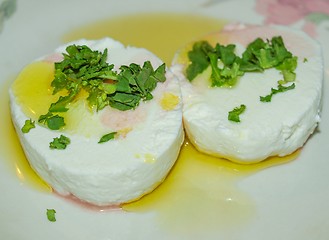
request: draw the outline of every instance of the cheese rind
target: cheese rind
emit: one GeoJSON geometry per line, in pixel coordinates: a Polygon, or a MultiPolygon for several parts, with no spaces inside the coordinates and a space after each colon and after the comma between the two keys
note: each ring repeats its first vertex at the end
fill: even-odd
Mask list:
{"type": "MultiPolygon", "coordinates": [[[[24,109],[28,107],[15,96],[15,87],[10,88],[10,100],[12,119],[26,156],[34,170],[57,192],[62,195],[73,195],[83,201],[99,206],[116,205],[135,200],[151,191],[162,182],[177,159],[183,140],[182,111],[181,94],[178,82],[173,74],[167,69],[166,76],[166,81],[158,84],[156,88],[152,93],[155,98],[146,102],[141,102],[137,109],[122,112],[109,107],[92,115],[83,126],[77,128],[90,128],[87,135],[74,129],[67,130],[63,132],[52,131],[38,124],[28,134],[23,134],[20,129],[24,125],[24,121],[29,118],[24,109]],[[49,142],[61,134],[70,138],[71,144],[64,150],[54,150],[49,148],[49,142]],[[176,96],[180,100],[170,110],[162,109],[161,102],[163,96],[169,93],[176,96]],[[118,131],[120,136],[115,139],[101,144],[97,143],[104,132],[118,131]],[[93,124],[88,125],[88,121],[97,121],[101,128],[93,131],[93,124]],[[154,161],[148,161],[151,155],[154,161]]],[[[116,69],[124,64],[128,66],[131,62],[142,64],[145,60],[150,60],[154,68],[158,67],[163,62],[144,48],[125,47],[120,43],[108,38],[96,41],[81,40],[73,43],[79,45],[88,45],[91,49],[102,51],[107,47],[109,51],[108,61],[115,64],[116,69]]],[[[59,57],[53,54],[51,56],[40,60],[51,61],[59,57]]],[[[80,107],[79,111],[90,116],[90,110],[80,107]]],[[[65,45],[54,51],[58,53],[65,52],[65,45]]]]}
{"type": "Polygon", "coordinates": [[[189,83],[184,73],[188,63],[185,49],[178,53],[173,61],[172,70],[180,81],[183,99],[183,117],[184,125],[187,135],[191,141],[200,151],[241,163],[251,163],[261,161],[271,156],[285,156],[302,147],[309,137],[314,131],[320,120],[320,110],[323,76],[323,61],[319,44],[302,32],[284,27],[274,26],[241,26],[237,29],[232,28],[204,37],[213,45],[217,42],[226,45],[230,43],[237,45],[237,52],[239,56],[249,43],[258,37],[265,39],[281,35],[288,50],[298,57],[298,65],[296,71],[297,77],[295,83],[295,89],[274,95],[271,102],[265,103],[260,101],[260,96],[266,96],[271,92],[271,88],[276,88],[278,80],[282,79],[282,75],[275,69],[266,70],[262,73],[247,73],[239,79],[237,85],[231,88],[209,88],[209,79],[211,72],[210,67],[189,83]],[[228,120],[228,112],[242,104],[247,105],[244,113],[240,115],[241,123],[233,122],[228,120]]]}

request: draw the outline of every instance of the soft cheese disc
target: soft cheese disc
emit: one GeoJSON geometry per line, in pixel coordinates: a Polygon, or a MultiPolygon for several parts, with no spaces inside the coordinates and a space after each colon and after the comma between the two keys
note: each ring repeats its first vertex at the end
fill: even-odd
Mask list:
{"type": "Polygon", "coordinates": [[[187,80],[185,72],[189,62],[187,54],[192,48],[192,43],[177,53],[173,61],[172,70],[180,81],[183,99],[183,117],[184,125],[187,135],[193,144],[201,151],[213,155],[229,159],[236,162],[247,163],[257,162],[272,156],[284,156],[293,152],[302,146],[313,132],[320,120],[320,107],[323,76],[323,61],[319,44],[301,31],[279,26],[256,26],[232,25],[225,28],[220,32],[207,35],[201,40],[207,40],[213,47],[217,42],[223,45],[236,44],[236,55],[241,56],[247,45],[259,37],[265,40],[270,39],[274,36],[282,36],[286,47],[292,54],[298,57],[298,63],[296,71],[295,89],[274,95],[271,102],[261,102],[259,97],[267,95],[271,92],[271,88],[276,88],[282,76],[277,69],[269,69],[261,73],[251,72],[244,74],[232,88],[224,87],[210,87],[209,80],[212,68],[209,67],[191,82],[187,80]],[[240,116],[240,122],[233,122],[228,120],[228,113],[242,104],[246,105],[246,110],[240,116]]]}
{"type": "Polygon", "coordinates": [[[53,131],[38,123],[35,128],[24,134],[20,131],[26,120],[31,118],[37,123],[38,117],[35,112],[50,107],[41,102],[48,96],[52,98],[50,83],[54,74],[52,69],[55,62],[60,61],[67,45],[86,45],[92,49],[103,52],[106,47],[108,51],[108,62],[114,65],[118,72],[120,66],[135,63],[142,66],[145,61],[150,61],[155,70],[163,62],[153,54],[144,49],[124,46],[120,43],[109,38],[98,40],[81,40],[59,47],[54,53],[35,62],[25,68],[18,77],[10,89],[10,97],[12,118],[18,135],[26,155],[33,169],[57,192],[62,195],[73,195],[83,201],[100,206],[109,205],[116,205],[135,200],[150,192],[163,181],[176,160],[184,137],[182,122],[182,110],[181,95],[178,81],[172,73],[167,69],[165,82],[159,82],[152,93],[153,99],[143,102],[134,110],[121,111],[110,107],[105,108],[97,112],[88,108],[85,100],[79,100],[71,104],[67,116],[68,122],[63,131],[53,131]],[[64,150],[50,149],[49,142],[62,134],[70,138],[71,143],[64,150]],[[104,143],[98,143],[101,136],[111,132],[118,132],[116,138],[104,143]],[[25,83],[32,78],[39,83],[34,90],[31,86],[35,82],[25,83]],[[37,68],[37,72],[32,70],[37,68]]]}

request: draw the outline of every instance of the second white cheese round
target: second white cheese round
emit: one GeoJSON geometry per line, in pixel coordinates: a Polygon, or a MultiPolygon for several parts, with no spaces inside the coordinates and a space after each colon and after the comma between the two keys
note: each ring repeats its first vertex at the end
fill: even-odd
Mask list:
{"type": "Polygon", "coordinates": [[[302,146],[313,132],[320,120],[319,116],[323,76],[323,65],[320,45],[302,32],[283,27],[257,26],[240,26],[236,28],[231,28],[204,37],[204,40],[209,40],[213,46],[217,41],[223,45],[232,44],[237,44],[237,55],[242,54],[248,44],[257,38],[270,39],[274,36],[282,36],[287,49],[298,57],[298,65],[296,71],[295,89],[274,95],[271,102],[260,102],[260,96],[266,96],[271,92],[271,88],[277,88],[277,81],[283,78],[276,69],[266,70],[262,73],[247,73],[239,79],[237,85],[231,88],[209,87],[210,68],[198,76],[191,83],[185,78],[185,69],[188,63],[186,50],[182,50],[176,57],[173,63],[172,70],[180,80],[184,105],[183,110],[183,119],[186,132],[190,140],[200,151],[241,163],[251,163],[260,161],[272,156],[284,156],[293,152],[302,146]],[[240,115],[241,122],[233,122],[228,120],[228,112],[242,104],[246,106],[245,112],[240,115]]]}

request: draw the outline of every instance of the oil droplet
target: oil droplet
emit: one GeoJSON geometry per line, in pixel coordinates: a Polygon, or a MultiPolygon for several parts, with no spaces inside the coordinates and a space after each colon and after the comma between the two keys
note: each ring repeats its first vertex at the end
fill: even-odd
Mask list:
{"type": "Polygon", "coordinates": [[[179,102],[179,98],[178,96],[171,93],[165,92],[167,93],[164,93],[162,98],[160,104],[162,108],[162,109],[167,110],[167,111],[172,110],[176,107],[179,102]]]}
{"type": "Polygon", "coordinates": [[[155,162],[156,160],[155,156],[149,153],[145,154],[144,155],[144,162],[146,163],[150,163],[150,164],[155,162]]]}
{"type": "Polygon", "coordinates": [[[3,84],[1,84],[0,103],[1,104],[0,109],[1,120],[0,125],[0,131],[3,137],[0,138],[0,148],[1,156],[5,159],[8,164],[10,170],[14,172],[22,183],[44,192],[51,192],[51,188],[38,176],[30,166],[21,147],[13,125],[11,119],[9,104],[9,96],[8,92],[9,86],[13,81],[8,81],[3,84]]]}

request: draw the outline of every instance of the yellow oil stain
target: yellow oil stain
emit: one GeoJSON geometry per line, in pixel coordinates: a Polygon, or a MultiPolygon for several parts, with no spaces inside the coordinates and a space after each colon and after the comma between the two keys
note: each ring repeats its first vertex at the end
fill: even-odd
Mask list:
{"type": "MultiPolygon", "coordinates": [[[[17,102],[21,107],[26,116],[37,122],[40,116],[48,113],[48,110],[51,104],[56,102],[62,96],[67,96],[67,90],[63,90],[53,95],[53,89],[50,85],[54,78],[54,63],[46,61],[37,61],[27,65],[20,73],[13,83],[12,88],[14,94],[17,102]]],[[[89,106],[86,100],[88,96],[85,90],[81,89],[79,93],[75,98],[73,102],[69,103],[67,107],[71,110],[70,111],[59,113],[55,113],[65,118],[65,125],[62,130],[86,136],[90,136],[94,134],[90,132],[91,126],[94,131],[98,133],[103,130],[99,123],[97,120],[97,116],[89,106]]]]}
{"type": "Polygon", "coordinates": [[[161,99],[160,104],[162,108],[163,109],[167,111],[173,110],[178,105],[179,101],[179,97],[177,95],[167,92],[165,93],[164,93],[161,99]]]}
{"type": "Polygon", "coordinates": [[[181,151],[179,158],[174,167],[163,183],[151,193],[137,201],[124,205],[123,209],[130,212],[154,212],[160,224],[164,227],[178,232],[184,234],[188,231],[207,231],[225,229],[238,226],[247,222],[255,215],[255,207],[252,199],[245,193],[239,189],[237,185],[241,179],[256,172],[272,166],[285,163],[291,161],[297,157],[299,152],[293,154],[286,157],[273,157],[256,164],[244,165],[231,162],[227,160],[214,157],[201,153],[195,149],[189,141],[186,141],[181,151]]]}
{"type": "Polygon", "coordinates": [[[144,162],[147,163],[154,163],[156,160],[155,156],[153,154],[147,153],[148,154],[144,154],[144,162]]]}
{"type": "Polygon", "coordinates": [[[2,158],[8,163],[9,169],[13,171],[21,182],[23,184],[44,192],[51,192],[51,188],[39,177],[31,167],[29,163],[26,158],[22,148],[11,120],[11,117],[9,103],[9,94],[8,92],[9,86],[13,81],[8,81],[1,85],[0,104],[0,115],[2,120],[0,122],[0,132],[2,133],[2,137],[0,139],[0,150],[2,158]]]}
{"type": "Polygon", "coordinates": [[[13,93],[16,97],[18,103],[23,106],[22,110],[27,116],[33,119],[38,119],[41,114],[46,114],[51,103],[56,102],[59,97],[59,94],[53,95],[52,93],[52,89],[50,84],[54,77],[54,64],[49,62],[38,61],[32,63],[28,65],[23,69],[15,80],[12,86],[13,93]]]}

